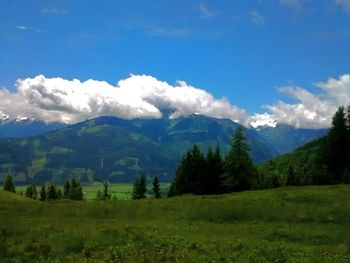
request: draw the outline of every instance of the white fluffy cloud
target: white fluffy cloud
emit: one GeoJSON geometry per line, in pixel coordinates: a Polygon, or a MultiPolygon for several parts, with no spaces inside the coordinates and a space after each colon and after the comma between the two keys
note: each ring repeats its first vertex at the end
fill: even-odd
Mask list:
{"type": "Polygon", "coordinates": [[[264,123],[276,121],[292,125],[298,128],[324,128],[329,127],[333,116],[338,107],[342,105],[347,106],[350,102],[350,75],[344,75],[337,79],[331,78],[326,82],[320,82],[313,84],[321,90],[321,94],[314,94],[300,87],[283,87],[279,88],[279,91],[295,99],[298,102],[291,104],[281,101],[280,101],[273,105],[264,106],[269,113],[261,114],[256,114],[252,118],[252,126],[259,122],[264,123]]]}
{"type": "Polygon", "coordinates": [[[337,79],[331,78],[325,82],[318,82],[314,84],[320,90],[318,94],[312,93],[301,87],[280,87],[279,91],[294,99],[295,103],[280,101],[272,105],[265,105],[266,113],[249,116],[246,111],[233,105],[225,98],[217,99],[211,94],[202,89],[195,88],[183,81],[178,81],[174,86],[150,76],[142,75],[133,75],[120,81],[114,86],[104,81],[88,80],[84,82],[77,80],[67,80],[60,78],[47,78],[42,75],[32,78],[20,79],[16,81],[17,92],[10,92],[4,88],[0,89],[0,114],[13,118],[22,117],[35,117],[48,122],[55,121],[73,123],[87,119],[105,115],[119,117],[124,119],[143,118],[161,118],[164,112],[171,112],[170,118],[176,118],[196,113],[218,118],[227,118],[248,126],[249,122],[253,127],[266,125],[275,126],[277,122],[292,125],[299,128],[324,128],[329,127],[333,116],[339,105],[350,105],[350,75],[343,75],[337,79]]]}
{"type": "Polygon", "coordinates": [[[13,117],[20,116],[33,116],[49,122],[58,121],[71,123],[103,115],[115,116],[126,119],[141,118],[162,118],[162,110],[172,110],[171,119],[196,113],[219,118],[228,118],[247,125],[248,117],[245,111],[234,106],[225,98],[219,99],[214,98],[211,94],[201,89],[195,88],[180,80],[174,87],[151,76],[141,75],[131,75],[128,79],[120,80],[116,86],[111,85],[103,81],[90,80],[83,82],[76,80],[67,80],[60,78],[46,78],[43,74],[33,78],[21,79],[16,82],[17,92],[11,93],[5,89],[0,90],[0,111],[13,117]]]}

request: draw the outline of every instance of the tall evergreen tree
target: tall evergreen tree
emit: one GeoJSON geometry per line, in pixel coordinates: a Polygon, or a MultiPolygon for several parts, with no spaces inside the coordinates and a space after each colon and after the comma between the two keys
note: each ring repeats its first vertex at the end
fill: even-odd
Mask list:
{"type": "Polygon", "coordinates": [[[214,152],[210,147],[208,150],[205,161],[205,165],[204,178],[202,179],[205,183],[204,190],[203,194],[219,194],[224,192],[223,185],[222,174],[223,176],[223,163],[221,153],[219,146],[218,144],[214,152]]]}
{"type": "Polygon", "coordinates": [[[110,200],[111,198],[111,194],[109,184],[107,181],[104,184],[104,186],[102,194],[102,199],[105,200],[110,200]]]}
{"type": "Polygon", "coordinates": [[[40,193],[39,200],[42,201],[46,201],[47,197],[45,185],[44,184],[41,188],[40,193]]]}
{"type": "Polygon", "coordinates": [[[147,185],[146,184],[146,179],[145,175],[142,175],[136,179],[134,183],[132,197],[134,199],[142,199],[146,198],[147,185]]]}
{"type": "Polygon", "coordinates": [[[67,180],[64,185],[63,188],[63,198],[68,199],[70,198],[70,182],[67,180]]]}
{"type": "Polygon", "coordinates": [[[172,195],[179,195],[188,193],[201,194],[205,192],[205,183],[203,174],[204,174],[206,168],[205,165],[205,158],[197,145],[194,145],[193,148],[188,151],[182,159],[176,171],[175,179],[171,188],[172,195]]]}
{"type": "Polygon", "coordinates": [[[349,132],[347,126],[347,120],[344,107],[339,107],[333,118],[331,128],[328,133],[325,141],[320,148],[317,159],[320,166],[325,166],[328,172],[329,178],[323,181],[330,184],[343,182],[343,178],[344,172],[348,166],[349,158],[348,160],[350,143],[349,132]]]}
{"type": "Polygon", "coordinates": [[[239,191],[248,190],[252,188],[257,173],[251,159],[249,155],[249,148],[247,144],[247,139],[244,134],[242,126],[237,128],[237,129],[231,141],[231,148],[225,160],[225,164],[224,183],[227,188],[229,192],[235,191],[239,191]]]}
{"type": "Polygon", "coordinates": [[[28,186],[27,186],[25,194],[26,197],[31,198],[33,197],[33,190],[32,185],[28,186]]]}
{"type": "Polygon", "coordinates": [[[159,178],[156,175],[153,179],[152,183],[152,187],[153,193],[155,198],[159,198],[161,197],[160,188],[159,178]]]}
{"type": "Polygon", "coordinates": [[[3,186],[4,191],[12,192],[15,193],[15,187],[13,181],[13,179],[11,175],[7,175],[7,176],[4,183],[4,188],[3,186]]]}
{"type": "Polygon", "coordinates": [[[58,199],[57,192],[57,188],[55,184],[51,183],[50,183],[47,188],[47,192],[46,199],[49,200],[54,200],[58,199]]]}

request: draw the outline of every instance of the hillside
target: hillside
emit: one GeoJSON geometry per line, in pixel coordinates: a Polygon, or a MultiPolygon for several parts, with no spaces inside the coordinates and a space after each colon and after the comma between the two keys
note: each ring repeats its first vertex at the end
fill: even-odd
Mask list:
{"type": "MultiPolygon", "coordinates": [[[[4,174],[8,171],[13,171],[17,174],[16,181],[41,183],[50,180],[61,183],[71,176],[75,176],[83,182],[101,180],[108,180],[112,182],[132,182],[134,177],[144,173],[150,176],[159,176],[162,181],[168,181],[172,178],[177,165],[182,155],[194,144],[198,144],[204,151],[210,146],[215,147],[218,143],[224,153],[228,151],[231,137],[238,125],[230,120],[212,118],[196,115],[192,115],[188,117],[171,120],[166,118],[146,120],[145,119],[125,120],[113,117],[101,117],[80,123],[35,137],[6,140],[0,140],[0,173],[4,174]]],[[[271,159],[278,153],[271,147],[253,130],[245,129],[251,149],[252,157],[256,163],[271,159]]]]}
{"type": "Polygon", "coordinates": [[[311,141],[323,136],[327,133],[328,129],[306,129],[296,128],[292,126],[284,124],[277,124],[276,127],[266,127],[258,130],[258,134],[262,137],[271,145],[277,150],[279,154],[283,154],[292,151],[305,144],[311,141]]]}
{"type": "Polygon", "coordinates": [[[350,186],[304,187],[290,187],[271,190],[253,191],[217,196],[184,196],[167,199],[148,199],[139,201],[79,202],[66,201],[54,202],[31,201],[13,194],[0,192],[0,207],[1,211],[0,224],[0,262],[10,259],[17,262],[47,262],[48,258],[56,262],[201,262],[349,262],[350,256],[348,234],[350,230],[350,186]]]}
{"type": "Polygon", "coordinates": [[[263,177],[267,184],[273,184],[268,187],[272,187],[274,183],[270,181],[275,181],[276,186],[285,185],[287,182],[287,175],[290,171],[299,177],[299,182],[296,184],[311,184],[313,177],[318,176],[315,172],[315,161],[317,156],[317,152],[320,146],[326,137],[321,137],[321,138],[314,140],[295,150],[289,153],[276,157],[276,158],[258,165],[259,172],[263,177]]]}

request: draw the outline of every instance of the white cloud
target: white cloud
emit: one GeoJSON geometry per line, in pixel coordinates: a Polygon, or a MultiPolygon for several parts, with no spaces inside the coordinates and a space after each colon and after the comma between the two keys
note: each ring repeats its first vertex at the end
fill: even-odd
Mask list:
{"type": "Polygon", "coordinates": [[[252,22],[258,25],[261,25],[262,26],[266,24],[266,20],[265,19],[262,15],[255,11],[251,11],[250,13],[249,11],[249,15],[252,22]]]}
{"type": "Polygon", "coordinates": [[[350,13],[350,0],[336,0],[336,4],[340,5],[342,7],[348,12],[350,13]]]}
{"type": "Polygon", "coordinates": [[[16,26],[16,29],[23,31],[30,31],[38,33],[44,33],[44,31],[42,31],[42,30],[29,27],[23,25],[20,25],[16,26]]]}
{"type": "Polygon", "coordinates": [[[115,87],[103,81],[89,80],[82,82],[75,80],[67,80],[60,78],[46,78],[43,74],[33,78],[21,79],[16,82],[17,92],[11,93],[5,89],[0,90],[0,111],[13,117],[20,116],[33,116],[49,122],[54,121],[62,121],[72,123],[94,117],[105,115],[115,116],[126,119],[141,118],[161,118],[163,109],[172,109],[171,119],[195,113],[220,118],[228,118],[247,125],[248,116],[245,111],[234,106],[225,98],[217,99],[204,90],[193,87],[180,80],[174,87],[151,76],[141,75],[131,75],[128,79],[120,80],[115,87]]]}
{"type": "Polygon", "coordinates": [[[279,88],[279,91],[293,98],[297,101],[295,104],[291,104],[281,101],[280,101],[273,105],[269,105],[265,106],[269,114],[257,114],[251,119],[255,122],[258,121],[262,122],[269,118],[271,121],[275,120],[281,123],[284,123],[292,125],[298,128],[325,128],[329,127],[333,116],[338,107],[342,105],[347,106],[350,102],[350,75],[344,75],[337,79],[331,78],[326,82],[320,82],[313,84],[321,90],[321,94],[314,94],[300,87],[283,87],[279,88]]]}
{"type": "Polygon", "coordinates": [[[115,116],[126,119],[141,118],[162,118],[162,112],[171,110],[170,118],[176,118],[196,113],[218,118],[227,118],[247,126],[250,124],[254,127],[267,125],[275,126],[276,122],[288,124],[301,128],[324,128],[329,127],[333,116],[339,105],[350,105],[350,74],[341,76],[337,79],[331,78],[325,82],[313,83],[319,89],[319,93],[312,93],[303,88],[294,86],[279,87],[278,91],[294,99],[295,103],[280,101],[274,104],[264,106],[267,112],[249,116],[246,111],[233,105],[225,98],[218,99],[206,91],[192,86],[183,81],[178,81],[174,86],[148,75],[132,75],[125,79],[120,80],[115,86],[103,81],[89,80],[82,82],[76,79],[72,80],[67,80],[60,78],[50,78],[40,75],[33,78],[20,79],[16,81],[17,91],[11,92],[4,88],[0,89],[0,110],[3,114],[10,115],[13,120],[16,116],[35,117],[49,122],[56,121],[72,123],[104,115],[115,116]]]}

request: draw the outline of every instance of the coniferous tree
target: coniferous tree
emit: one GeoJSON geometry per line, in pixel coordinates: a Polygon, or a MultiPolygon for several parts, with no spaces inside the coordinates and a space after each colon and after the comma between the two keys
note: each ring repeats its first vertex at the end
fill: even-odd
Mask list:
{"type": "Polygon", "coordinates": [[[214,152],[210,147],[208,150],[205,161],[205,165],[204,178],[202,179],[205,183],[204,190],[203,194],[219,194],[224,192],[223,185],[222,174],[223,176],[223,163],[221,153],[219,146],[217,146],[214,152]]]}
{"type": "Polygon", "coordinates": [[[242,191],[251,189],[253,185],[257,173],[251,159],[249,155],[249,148],[247,145],[247,139],[244,134],[242,126],[239,126],[236,131],[231,142],[231,148],[225,160],[224,184],[229,192],[236,191],[242,191]]]}
{"type": "Polygon", "coordinates": [[[177,169],[174,181],[171,187],[171,195],[179,195],[188,193],[201,194],[205,193],[205,185],[204,174],[206,166],[205,165],[206,163],[205,158],[197,145],[194,145],[193,148],[188,151],[182,159],[177,169]]]}
{"type": "Polygon", "coordinates": [[[15,193],[15,187],[13,181],[13,179],[11,175],[7,175],[7,176],[4,183],[4,188],[3,186],[4,191],[12,192],[15,193]]]}
{"type": "Polygon", "coordinates": [[[57,191],[57,199],[62,199],[62,192],[60,188],[58,188],[57,191]]]}
{"type": "Polygon", "coordinates": [[[67,180],[64,185],[63,188],[63,198],[68,199],[70,198],[70,182],[67,180]]]}
{"type": "Polygon", "coordinates": [[[145,175],[142,175],[136,179],[134,183],[132,197],[134,199],[144,199],[146,196],[147,187],[146,183],[146,179],[145,175]]]}
{"type": "Polygon", "coordinates": [[[47,197],[45,185],[44,184],[41,188],[40,193],[39,200],[42,201],[46,201],[47,197]]]}
{"type": "Polygon", "coordinates": [[[46,199],[49,200],[57,200],[58,198],[57,193],[57,189],[55,184],[51,183],[50,183],[47,188],[47,192],[46,199]]]}
{"type": "Polygon", "coordinates": [[[347,120],[344,107],[339,107],[333,118],[331,128],[328,133],[325,140],[319,149],[318,154],[316,161],[319,167],[327,170],[322,172],[320,175],[322,178],[315,180],[322,184],[335,184],[343,182],[343,176],[346,169],[349,165],[349,148],[350,142],[349,133],[347,125],[347,120]],[[329,178],[324,177],[328,176],[329,178]]]}
{"type": "Polygon", "coordinates": [[[25,196],[29,198],[33,198],[33,190],[32,185],[28,186],[27,186],[25,194],[25,196]]]}
{"type": "Polygon", "coordinates": [[[159,178],[156,175],[153,179],[152,183],[152,187],[153,193],[155,198],[159,198],[161,197],[160,188],[159,178]]]}
{"type": "Polygon", "coordinates": [[[105,200],[110,200],[111,198],[111,193],[109,185],[107,181],[104,184],[104,186],[102,194],[102,199],[105,200]]]}
{"type": "Polygon", "coordinates": [[[36,185],[32,185],[32,199],[37,200],[38,196],[36,185]]]}
{"type": "Polygon", "coordinates": [[[286,181],[287,179],[286,185],[290,186],[295,185],[297,185],[297,182],[296,175],[292,166],[289,163],[289,165],[286,172],[286,181]]]}

